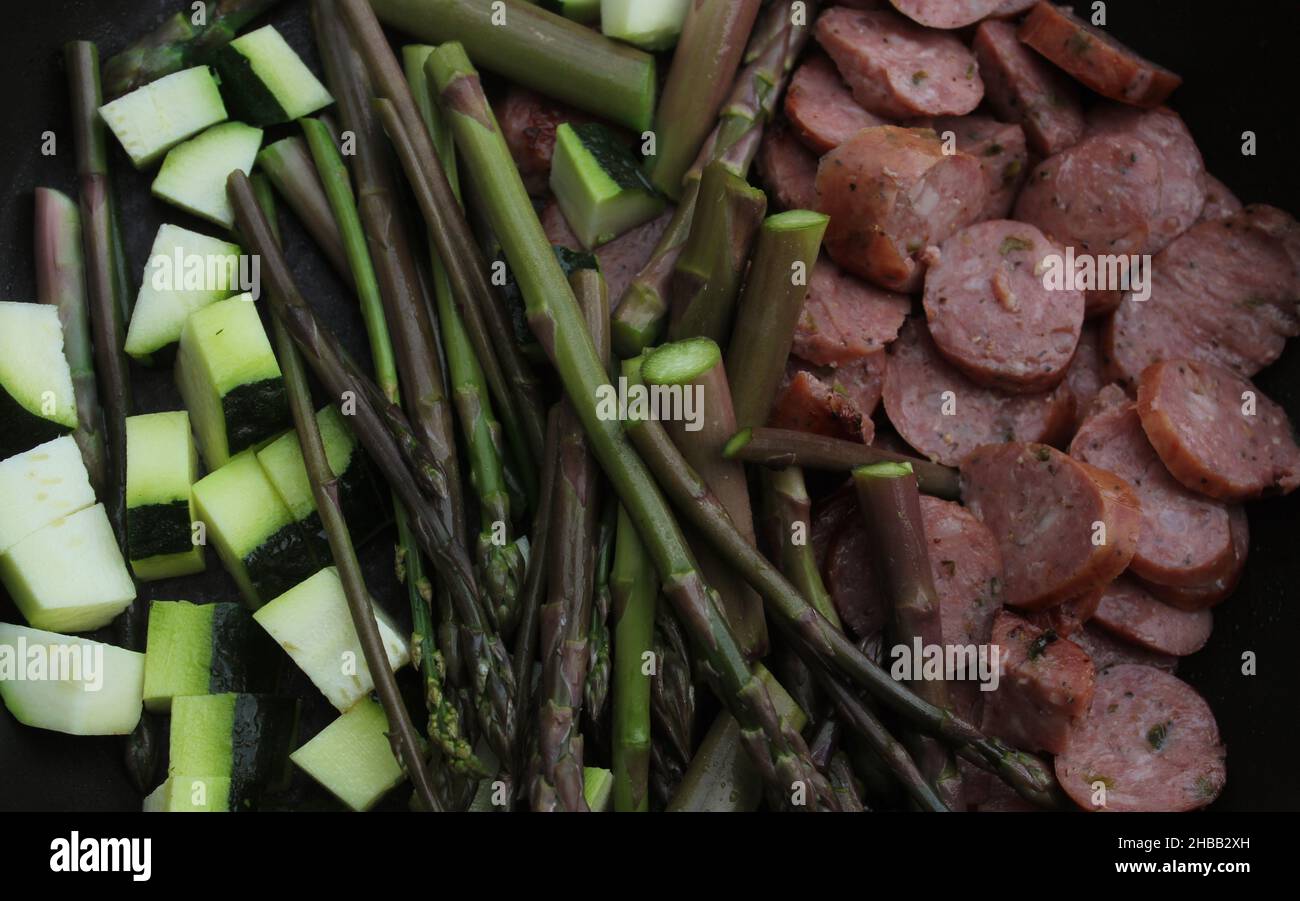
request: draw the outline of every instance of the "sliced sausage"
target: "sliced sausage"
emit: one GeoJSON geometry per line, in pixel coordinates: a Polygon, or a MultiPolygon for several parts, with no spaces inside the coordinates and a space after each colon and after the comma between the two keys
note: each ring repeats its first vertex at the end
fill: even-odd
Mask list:
{"type": "Polygon", "coordinates": [[[821,158],[816,175],[817,209],[831,217],[824,241],[829,255],[841,266],[890,290],[909,293],[919,288],[924,272],[923,252],[980,216],[988,198],[979,162],[967,153],[945,154],[943,143],[933,131],[882,126],[863,130],[821,158]]]}
{"type": "Polygon", "coordinates": [[[1028,151],[1023,130],[1018,125],[998,122],[990,117],[972,114],[958,117],[938,117],[926,121],[941,138],[946,139],[950,131],[957,149],[974,157],[979,161],[984,174],[987,191],[987,199],[978,219],[1000,219],[1008,216],[1029,171],[1028,151]]]}
{"type": "Polygon", "coordinates": [[[1001,610],[994,621],[991,640],[999,652],[999,681],[996,690],[986,692],[983,731],[1022,749],[1058,753],[1065,749],[1073,720],[1085,713],[1093,696],[1095,673],[1092,661],[1082,649],[1052,632],[1042,630],[1017,615],[1001,610]]]}
{"type": "Polygon", "coordinates": [[[874,114],[890,119],[940,115],[964,115],[977,107],[984,94],[975,56],[954,36],[922,28],[890,11],[858,11],[832,6],[817,19],[814,36],[834,62],[859,104],[874,114]]]}
{"type": "Polygon", "coordinates": [[[985,21],[978,27],[972,46],[984,80],[988,104],[1001,119],[1021,125],[1030,146],[1040,155],[1051,156],[1073,146],[1084,135],[1085,121],[1078,93],[1074,85],[1027,48],[1017,37],[1015,26],[1004,21],[985,21]]]}
{"type": "Polygon", "coordinates": [[[870,444],[874,434],[874,425],[870,417],[879,401],[886,362],[880,351],[839,367],[815,367],[794,357],[788,361],[786,376],[775,400],[769,419],[769,426],[808,432],[870,444]]]}
{"type": "Polygon", "coordinates": [[[1094,616],[1106,589],[1098,588],[1054,606],[1034,611],[1024,611],[1024,617],[1035,625],[1044,630],[1051,630],[1060,637],[1069,637],[1077,633],[1094,616]]]}
{"type": "Polygon", "coordinates": [[[1098,673],[1116,665],[1127,664],[1150,666],[1172,673],[1177,672],[1178,658],[1170,655],[1160,654],[1127,642],[1091,622],[1068,637],[1070,641],[1082,648],[1091,658],[1098,673]]]}
{"type": "Polygon", "coordinates": [[[1200,221],[1214,220],[1227,218],[1241,212],[1243,204],[1225,184],[1207,172],[1205,178],[1205,203],[1200,216],[1200,221]]]}
{"type": "MultiPolygon", "coordinates": [[[[632,229],[596,248],[594,252],[605,280],[609,296],[616,304],[628,286],[650,259],[657,244],[672,218],[674,208],[669,208],[658,217],[632,229]]],[[[551,201],[541,210],[540,219],[549,241],[553,244],[577,251],[582,251],[581,245],[556,202],[551,201]]]]}
{"type": "Polygon", "coordinates": [[[1116,665],[1098,674],[1089,710],[1070,730],[1068,746],[1055,760],[1055,770],[1061,786],[1074,801],[1085,810],[1182,812],[1206,806],[1217,797],[1226,780],[1225,753],[1213,713],[1195,689],[1164,671],[1146,666],[1116,665]]]}
{"type": "Polygon", "coordinates": [[[1046,445],[1018,442],[977,448],[961,462],[963,499],[997,538],[1002,552],[1007,604],[1031,610],[1052,606],[1105,586],[1127,568],[1136,549],[1142,517],[1131,487],[1114,475],[1074,459],[1046,445]]]}
{"type": "Polygon", "coordinates": [[[934,342],[945,358],[976,383],[1015,393],[1038,393],[1052,388],[1062,381],[1075,353],[1083,323],[1085,302],[1082,291],[1046,289],[1041,276],[1047,257],[1061,252],[1034,226],[1008,220],[991,220],[966,227],[942,243],[938,261],[928,269],[924,287],[924,308],[934,342]]]}
{"type": "Polygon", "coordinates": [[[1093,323],[1085,323],[1081,331],[1078,345],[1065,377],[1065,384],[1075,400],[1076,422],[1080,425],[1088,414],[1092,403],[1104,387],[1099,327],[1093,323]]]}
{"type": "Polygon", "coordinates": [[[531,195],[538,196],[546,194],[558,126],[563,123],[577,123],[589,121],[589,117],[563,104],[524,88],[511,86],[497,105],[495,111],[501,130],[526,187],[531,195]]]}
{"type": "Polygon", "coordinates": [[[787,90],[784,103],[787,119],[805,145],[819,156],[834,148],[863,128],[884,124],[884,120],[870,113],[859,105],[832,62],[823,55],[813,55],[795,71],[787,90]]]}
{"type": "Polygon", "coordinates": [[[825,564],[829,546],[841,527],[852,517],[860,517],[860,509],[857,503],[856,490],[850,478],[839,488],[813,503],[809,539],[818,563],[819,569],[825,578],[825,564]]]}
{"type": "Polygon", "coordinates": [[[860,640],[879,635],[889,619],[890,611],[876,583],[876,575],[872,569],[872,555],[867,531],[857,507],[836,534],[829,547],[824,569],[827,577],[827,588],[835,604],[837,612],[854,637],[860,640]]]}
{"type": "Polygon", "coordinates": [[[955,29],[965,27],[997,13],[1004,0],[889,0],[893,7],[913,21],[926,27],[940,29],[955,29]]]}
{"type": "Polygon", "coordinates": [[[777,127],[766,129],[757,159],[757,168],[764,184],[782,209],[814,209],[816,205],[816,183],[818,160],[787,128],[777,127]]]}
{"type": "Polygon", "coordinates": [[[1132,643],[1158,653],[1175,656],[1186,656],[1202,649],[1210,637],[1213,622],[1210,610],[1185,611],[1161,602],[1132,580],[1121,578],[1112,584],[1103,595],[1093,618],[1098,625],[1132,643]]]}
{"type": "Polygon", "coordinates": [[[930,459],[955,467],[969,452],[982,445],[1006,441],[1060,442],[1069,434],[1074,418],[1074,399],[1062,386],[1041,395],[1012,395],[976,385],[945,361],[935,347],[923,322],[913,319],[903,326],[898,340],[890,347],[885,373],[883,403],[890,421],[903,439],[917,451],[930,459]]]}
{"type": "Polygon", "coordinates": [[[1018,16],[1034,6],[1037,0],[1004,0],[990,16],[990,18],[1009,18],[1018,16]]]}
{"type": "Polygon", "coordinates": [[[1239,501],[1288,493],[1300,485],[1300,449],[1285,411],[1245,379],[1215,364],[1186,360],[1157,363],[1144,372],[1139,383],[1137,408],[1144,431],[1169,472],[1187,488],[1224,501],[1239,501]]]}
{"type": "Polygon", "coordinates": [[[1140,107],[1160,106],[1182,82],[1178,75],[1145,59],[1105,32],[1077,18],[1067,7],[1057,6],[1045,0],[1039,1],[1022,24],[1019,33],[1020,39],[1083,84],[1105,97],[1140,107]]]}
{"type": "Polygon", "coordinates": [[[1232,566],[1233,552],[1228,505],[1191,491],[1173,477],[1146,437],[1136,405],[1113,385],[1102,396],[1115,392],[1117,402],[1094,411],[1075,436],[1068,451],[1072,457],[1113,473],[1131,485],[1141,506],[1142,527],[1137,549],[1130,566],[1133,573],[1148,581],[1175,586],[1194,586],[1223,576],[1232,566]]]}
{"type": "Polygon", "coordinates": [[[1174,587],[1148,583],[1143,584],[1153,595],[1166,603],[1183,610],[1194,611],[1210,608],[1230,597],[1239,581],[1249,554],[1249,525],[1247,516],[1243,507],[1235,506],[1230,509],[1230,522],[1233,539],[1233,563],[1224,575],[1201,585],[1184,587],[1174,587]]]}
{"type": "Polygon", "coordinates": [[[868,354],[879,352],[896,337],[911,308],[911,301],[907,296],[882,290],[845,272],[824,256],[818,260],[808,283],[808,293],[795,333],[792,348],[798,357],[818,365],[836,365],[855,361],[868,354]]]}

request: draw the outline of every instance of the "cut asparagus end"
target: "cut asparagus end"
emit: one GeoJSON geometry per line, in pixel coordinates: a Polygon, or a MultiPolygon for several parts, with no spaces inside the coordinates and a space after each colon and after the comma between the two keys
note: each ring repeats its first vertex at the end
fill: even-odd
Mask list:
{"type": "Polygon", "coordinates": [[[724,447],[723,454],[728,459],[734,459],[744,447],[748,445],[752,439],[752,428],[745,428],[738,432],[730,439],[729,439],[724,447]]]}
{"type": "Polygon", "coordinates": [[[689,384],[697,381],[705,374],[718,365],[722,358],[721,351],[716,342],[708,338],[694,338],[662,345],[646,356],[640,373],[647,383],[665,385],[689,384]]]}
{"type": "Polygon", "coordinates": [[[766,231],[776,232],[797,231],[810,228],[825,227],[829,222],[829,217],[824,214],[809,210],[796,209],[778,213],[768,217],[763,223],[762,228],[766,231]]]}
{"type": "Polygon", "coordinates": [[[854,468],[852,474],[857,479],[885,479],[905,477],[914,473],[912,466],[909,462],[882,461],[868,464],[854,468]]]}

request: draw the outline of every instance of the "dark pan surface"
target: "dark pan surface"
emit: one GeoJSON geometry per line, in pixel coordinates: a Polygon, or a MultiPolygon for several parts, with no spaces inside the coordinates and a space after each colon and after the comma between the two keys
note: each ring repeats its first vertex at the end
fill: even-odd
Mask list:
{"type": "MultiPolygon", "coordinates": [[[[1295,36],[1300,33],[1300,4],[1279,0],[1226,4],[1204,0],[1112,0],[1107,28],[1141,52],[1185,77],[1172,102],[1190,126],[1211,171],[1246,202],[1268,202],[1300,215],[1300,180],[1295,176],[1295,36]],[[1258,155],[1244,158],[1240,150],[1245,130],[1257,134],[1258,155]]],[[[1215,808],[1235,810],[1300,810],[1300,774],[1287,753],[1300,736],[1294,716],[1299,682],[1294,644],[1300,637],[1300,617],[1290,597],[1300,579],[1296,537],[1300,496],[1251,505],[1251,558],[1236,596],[1215,610],[1215,630],[1208,647],[1181,665],[1179,674],[1203,692],[1215,713],[1229,750],[1227,787],[1215,808]],[[1242,674],[1245,654],[1254,654],[1257,675],[1242,674]]],[[[60,47],[78,37],[96,41],[104,59],[184,4],[175,0],[48,0],[35,4],[8,4],[0,71],[8,111],[0,124],[0,299],[33,299],[32,188],[44,184],[76,194],[73,152],[60,47]],[[40,155],[42,132],[56,133],[57,153],[52,159],[40,155]]],[[[9,714],[0,712],[0,810],[139,810],[140,798],[126,778],[117,738],[75,738],[18,726],[9,714]]],[[[288,213],[283,214],[286,245],[305,295],[360,359],[366,358],[363,330],[355,306],[288,213]]],[[[138,175],[110,138],[132,278],[138,280],[155,231],[164,220],[211,233],[211,229],[148,197],[148,178],[138,175]]],[[[205,576],[144,585],[145,597],[201,601],[236,599],[234,586],[212,553],[205,576]]],[[[392,578],[391,538],[384,534],[363,550],[370,588],[382,604],[399,614],[404,601],[392,578]]],[[[1300,352],[1293,348],[1257,379],[1261,388],[1300,420],[1300,352]]],[[[138,412],[180,408],[168,366],[152,371],[136,369],[135,386],[138,412]]],[[[287,666],[285,689],[308,699],[300,729],[301,741],[316,733],[335,715],[295,668],[287,666]]],[[[317,71],[304,2],[291,0],[269,17],[317,71]]],[[[316,808],[336,806],[299,773],[284,805],[316,808]]],[[[0,591],[0,621],[22,622],[9,600],[0,591]]],[[[1092,4],[1074,3],[1085,14],[1092,4]]]]}

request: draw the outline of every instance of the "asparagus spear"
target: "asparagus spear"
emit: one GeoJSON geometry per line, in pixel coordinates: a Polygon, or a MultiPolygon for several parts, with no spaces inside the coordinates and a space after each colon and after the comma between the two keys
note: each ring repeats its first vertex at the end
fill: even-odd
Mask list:
{"type": "Polygon", "coordinates": [[[811,504],[803,478],[803,471],[794,465],[769,473],[763,481],[764,496],[779,539],[779,560],[781,571],[813,608],[837,629],[843,629],[839,614],[817,567],[817,555],[813,552],[811,504]]]}
{"type": "Polygon", "coordinates": [[[596,350],[571,289],[543,231],[470,62],[459,44],[446,44],[432,53],[426,68],[436,84],[461,155],[519,283],[532,329],[555,367],[596,456],[652,554],[666,593],[706,660],[717,692],[737,717],[750,750],[776,800],[787,802],[791,784],[807,785],[813,805],[835,802],[823,777],[810,764],[801,738],[776,712],[717,607],[716,596],[702,579],[668,506],[617,421],[600,417],[598,395],[612,390],[604,362],[596,350]]]}
{"type": "Polygon", "coordinates": [[[770,4],[755,26],[745,56],[745,67],[737,78],[717,124],[688,175],[677,208],[649,261],[632,281],[616,311],[613,332],[616,351],[625,358],[636,355],[656,341],[668,308],[668,287],[678,255],[690,231],[699,189],[699,173],[709,161],[723,161],[734,175],[744,179],[758,149],[764,127],[773,116],[792,66],[807,40],[818,4],[801,0],[778,0],[770,4]]]}
{"type": "Polygon", "coordinates": [[[675,200],[680,199],[683,177],[697,155],[713,124],[734,80],[759,9],[760,0],[734,0],[730,2],[692,3],[688,10],[655,116],[656,152],[648,164],[648,176],[657,189],[675,200]]]}
{"type": "Polygon", "coordinates": [[[653,646],[656,663],[656,675],[651,681],[651,787],[660,804],[666,806],[674,795],[692,759],[697,711],[693,659],[681,627],[671,608],[662,604],[657,606],[653,631],[653,646]]]}
{"type": "Polygon", "coordinates": [[[848,441],[799,431],[762,427],[742,428],[727,442],[723,454],[729,459],[760,464],[771,467],[793,466],[846,473],[860,466],[886,462],[905,464],[911,467],[921,492],[950,500],[960,498],[959,474],[955,469],[928,461],[848,441]]]}
{"type": "Polygon", "coordinates": [[[549,582],[549,565],[555,490],[559,460],[560,403],[550,409],[548,416],[539,503],[534,515],[527,572],[520,596],[520,617],[514,653],[515,677],[519,692],[517,706],[522,709],[528,708],[532,692],[533,671],[539,634],[538,622],[542,600],[549,582]]]}
{"type": "Polygon", "coordinates": [[[635,48],[610,40],[599,33],[535,5],[513,0],[500,5],[482,0],[370,0],[377,16],[387,25],[432,44],[459,41],[482,66],[508,79],[638,132],[649,129],[654,108],[656,82],[654,57],[635,48]]]}
{"type": "Polygon", "coordinates": [[[649,778],[651,743],[651,684],[656,677],[645,673],[645,655],[652,652],[658,582],[653,566],[625,509],[620,506],[618,510],[613,567],[610,577],[614,634],[612,767],[614,778],[614,806],[618,812],[644,812],[649,810],[649,778]]]}
{"type": "Polygon", "coordinates": [[[80,216],[76,204],[60,191],[37,187],[35,194],[35,240],[37,301],[57,307],[64,336],[64,349],[70,366],[77,410],[77,427],[73,434],[85,463],[96,496],[105,497],[108,492],[105,455],[103,413],[98,400],[87,305],[80,216]]]}
{"type": "Polygon", "coordinates": [[[243,26],[277,4],[280,0],[217,0],[202,10],[192,9],[175,13],[151,32],[108,60],[104,69],[104,80],[108,98],[115,98],[164,76],[210,59],[213,53],[229,42],[243,26]]]}
{"type": "Polygon", "coordinates": [[[488,280],[488,269],[466,221],[402,73],[370,6],[363,0],[342,0],[341,8],[373,84],[375,95],[392,101],[409,141],[403,163],[418,203],[450,277],[464,322],[487,380],[513,454],[521,468],[530,459],[535,467],[543,445],[542,405],[537,382],[514,342],[511,324],[488,280]]]}
{"type": "Polygon", "coordinates": [[[272,291],[267,295],[273,313],[283,322],[305,358],[336,403],[356,405],[351,415],[359,439],[406,509],[413,534],[451,597],[460,623],[463,654],[474,677],[470,686],[478,721],[494,751],[501,749],[501,759],[507,759],[515,731],[514,680],[509,658],[499,637],[483,625],[481,604],[468,555],[437,510],[447,504],[447,474],[440,461],[429,454],[415,437],[405,416],[339,347],[338,340],[316,317],[299,292],[285,258],[274,241],[245,174],[235,170],[228,179],[228,190],[241,232],[250,250],[259,254],[272,291]]]}
{"type": "Polygon", "coordinates": [[[289,136],[262,148],[257,157],[257,164],[306,229],[333,268],[349,285],[353,285],[353,275],[344,246],[344,241],[327,195],[312,155],[301,137],[289,136]]]}
{"type": "Polygon", "coordinates": [[[591,621],[588,636],[588,665],[584,691],[586,715],[589,723],[598,729],[602,728],[609,695],[612,663],[610,619],[612,600],[610,581],[613,562],[618,505],[610,499],[603,503],[598,532],[595,568],[595,587],[593,592],[591,621]]]}
{"type": "MultiPolygon", "coordinates": [[[[395,755],[416,787],[417,795],[428,811],[441,811],[441,805],[435,796],[420,742],[401,697],[383,645],[371,601],[342,510],[337,479],[329,465],[317,422],[310,389],[301,358],[282,322],[275,318],[272,325],[277,357],[282,369],[290,409],[301,446],[316,505],[344,588],[351,616],[367,666],[374,676],[377,692],[394,735],[390,737],[395,755]]],[[[278,241],[275,209],[269,185],[259,178],[252,187],[269,225],[271,235],[278,241]]]]}
{"type": "MultiPolygon", "coordinates": [[[[677,448],[723,504],[732,519],[753,544],[755,540],[749,494],[742,466],[724,459],[720,451],[735,427],[730,388],[718,345],[708,338],[700,338],[663,345],[645,357],[640,373],[648,385],[692,392],[699,415],[696,422],[670,421],[663,425],[677,448]]],[[[723,613],[749,659],[761,658],[767,651],[768,639],[761,598],[734,572],[705,547],[697,547],[696,556],[706,580],[722,599],[723,613]]]]}

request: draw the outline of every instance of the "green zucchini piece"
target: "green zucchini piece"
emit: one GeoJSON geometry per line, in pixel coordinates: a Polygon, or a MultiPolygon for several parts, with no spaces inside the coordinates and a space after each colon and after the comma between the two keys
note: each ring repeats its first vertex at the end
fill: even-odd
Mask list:
{"type": "Polygon", "coordinates": [[[612,810],[613,777],[611,771],[603,768],[584,767],[584,799],[591,812],[608,812],[612,810]]]}
{"type": "Polygon", "coordinates": [[[244,606],[236,603],[193,604],[186,601],[155,601],[150,604],[144,683],[144,704],[152,712],[168,712],[175,697],[234,692],[271,692],[274,688],[279,654],[244,606]]]}
{"type": "Polygon", "coordinates": [[[192,214],[227,228],[234,226],[234,213],[226,192],[226,184],[229,174],[237,169],[247,174],[253,167],[263,136],[262,130],[239,122],[231,121],[214,126],[201,134],[171,149],[151,187],[154,196],[192,214]]]}
{"type": "Polygon", "coordinates": [[[572,20],[585,24],[595,23],[601,16],[601,0],[541,0],[539,5],[572,20]]]}
{"type": "Polygon", "coordinates": [[[145,655],[103,643],[7,623],[0,623],[0,699],[16,720],[28,726],[75,735],[109,735],[130,734],[141,717],[145,655]]]}
{"type": "Polygon", "coordinates": [[[170,735],[168,776],[176,788],[191,788],[193,778],[214,779],[208,786],[217,789],[225,783],[216,781],[229,779],[228,807],[236,811],[252,808],[264,790],[282,782],[288,773],[288,756],[295,741],[298,715],[298,700],[243,692],[178,697],[173,700],[170,735]]]}
{"type": "Polygon", "coordinates": [[[394,755],[388,736],[389,726],[383,707],[371,697],[365,697],[327,726],[313,738],[291,754],[290,760],[354,811],[368,811],[388,792],[405,781],[406,777],[394,755]]]}
{"type": "Polygon", "coordinates": [[[281,372],[255,305],[248,293],[209,305],[189,316],[182,331],[176,365],[176,380],[193,425],[202,457],[210,470],[218,469],[236,454],[264,443],[290,425],[287,397],[281,372]]]}
{"type": "Polygon", "coordinates": [[[606,36],[627,42],[649,51],[660,51],[672,47],[680,36],[691,0],[601,0],[600,7],[601,30],[606,36]]]}
{"type": "MultiPolygon", "coordinates": [[[[253,617],[289,655],[337,710],[344,713],[375,688],[353,624],[343,587],[336,569],[331,566],[323,569],[255,612],[253,617]]],[[[407,642],[386,612],[372,602],[380,633],[390,666],[395,672],[410,661],[407,642]]]]}
{"type": "Polygon", "coordinates": [[[192,312],[238,292],[241,249],[238,245],[168,224],[163,224],[156,233],[132,315],[124,347],[127,353],[143,362],[153,353],[179,340],[185,321],[192,312]]]}
{"type": "MultiPolygon", "coordinates": [[[[379,488],[372,466],[342,416],[333,405],[320,408],[316,417],[330,467],[337,480],[342,509],[354,542],[361,545],[376,533],[388,521],[388,505],[385,495],[379,488]]],[[[257,458],[280,497],[313,543],[322,559],[330,559],[328,540],[319,516],[298,437],[295,431],[289,431],[257,452],[257,458]]]]}
{"type": "Polygon", "coordinates": [[[334,98],[273,26],[267,25],[238,37],[216,53],[214,62],[236,116],[256,125],[271,125],[285,123],[310,114],[332,103],[334,98]]]}
{"type": "Polygon", "coordinates": [[[94,504],[95,498],[80,450],[71,436],[62,436],[0,462],[0,555],[27,536],[57,520],[94,504]]]}
{"type": "Polygon", "coordinates": [[[73,430],[78,424],[70,369],[64,353],[63,334],[56,307],[47,304],[0,302],[0,459],[11,457],[73,430]]]}
{"type": "Polygon", "coordinates": [[[59,519],[29,535],[0,555],[0,577],[21,613],[33,628],[64,632],[90,631],[107,625],[135,599],[136,589],[124,562],[103,505],[96,504],[59,519]]]}
{"type": "Polygon", "coordinates": [[[116,136],[137,169],[144,168],[172,147],[213,125],[226,120],[227,114],[217,84],[208,66],[197,66],[168,75],[99,107],[100,117],[116,136]]]}
{"type": "Polygon", "coordinates": [[[232,780],[228,778],[182,776],[169,778],[144,799],[142,812],[230,812],[229,800],[232,780]]]}
{"type": "Polygon", "coordinates": [[[561,211],[584,247],[590,250],[654,218],[663,211],[665,204],[646,177],[637,159],[610,128],[600,123],[562,123],[557,129],[550,185],[561,211]]]}
{"type": "Polygon", "coordinates": [[[147,581],[196,573],[205,570],[204,548],[193,541],[192,524],[195,518],[190,488],[198,475],[198,460],[191,434],[189,415],[185,410],[128,417],[126,421],[127,445],[126,510],[129,561],[136,578],[147,581]]]}
{"type": "Polygon", "coordinates": [[[238,586],[247,606],[253,609],[286,591],[325,563],[314,556],[307,540],[250,451],[239,455],[194,484],[192,491],[198,518],[204,524],[208,541],[214,545],[223,564],[238,586]]]}

